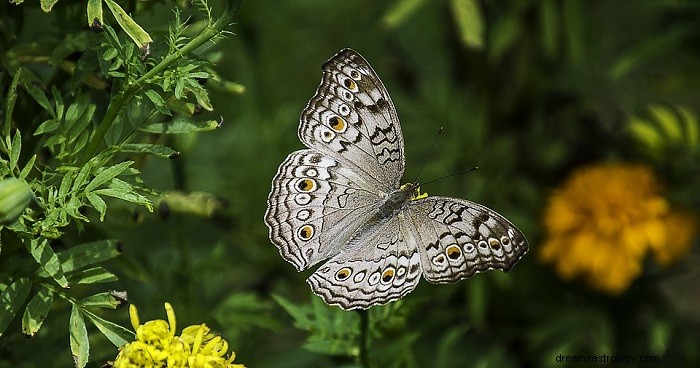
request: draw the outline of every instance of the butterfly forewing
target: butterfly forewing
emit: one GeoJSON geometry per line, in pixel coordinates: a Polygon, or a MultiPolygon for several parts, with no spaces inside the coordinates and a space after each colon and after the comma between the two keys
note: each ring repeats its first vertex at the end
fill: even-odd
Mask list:
{"type": "Polygon", "coordinates": [[[299,132],[300,140],[309,147],[338,159],[354,169],[358,175],[377,181],[386,192],[395,189],[400,183],[404,170],[404,157],[403,138],[397,115],[392,102],[384,86],[368,63],[358,54],[352,50],[344,49],[324,64],[322,81],[315,94],[301,114],[299,132]]]}

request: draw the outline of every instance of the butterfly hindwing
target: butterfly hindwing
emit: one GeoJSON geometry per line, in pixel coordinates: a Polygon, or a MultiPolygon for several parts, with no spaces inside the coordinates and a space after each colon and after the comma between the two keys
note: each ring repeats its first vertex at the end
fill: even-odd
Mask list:
{"type": "Polygon", "coordinates": [[[404,170],[404,158],[403,137],[393,103],[382,83],[368,63],[358,53],[346,48],[324,63],[322,80],[315,94],[301,114],[299,132],[300,139],[307,146],[343,161],[355,170],[358,175],[376,180],[381,183],[381,188],[387,192],[399,186],[404,170]]]}
{"type": "Polygon", "coordinates": [[[407,230],[402,227],[402,222],[397,216],[376,224],[367,225],[360,229],[339,254],[322,265],[307,280],[313,291],[331,305],[337,305],[346,310],[359,308],[364,309],[399,299],[414,290],[420,279],[421,272],[420,257],[414,240],[409,236],[405,236],[407,230]]]}
{"type": "Polygon", "coordinates": [[[461,199],[442,197],[429,197],[419,200],[411,201],[405,211],[412,224],[408,227],[413,230],[418,244],[424,276],[428,281],[436,283],[451,283],[470,277],[477,273],[492,269],[509,271],[528,250],[528,244],[523,234],[503,216],[479,204],[461,199]]]}

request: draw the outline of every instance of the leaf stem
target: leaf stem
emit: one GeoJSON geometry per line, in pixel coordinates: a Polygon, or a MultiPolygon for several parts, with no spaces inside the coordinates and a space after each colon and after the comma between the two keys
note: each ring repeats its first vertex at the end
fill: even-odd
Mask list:
{"type": "Polygon", "coordinates": [[[359,309],[358,313],[360,317],[360,352],[359,357],[361,366],[364,368],[370,368],[368,356],[369,334],[369,310],[359,309]]]}

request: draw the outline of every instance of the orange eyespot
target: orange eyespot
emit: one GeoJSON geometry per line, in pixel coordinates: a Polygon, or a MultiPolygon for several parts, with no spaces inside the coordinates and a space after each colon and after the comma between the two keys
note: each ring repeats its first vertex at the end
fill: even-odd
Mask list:
{"type": "Polygon", "coordinates": [[[489,241],[489,246],[493,249],[499,249],[501,244],[500,244],[499,240],[498,240],[494,238],[489,238],[488,243],[489,241]]]}
{"type": "Polygon", "coordinates": [[[311,192],[315,190],[317,186],[315,181],[314,180],[309,178],[307,178],[300,180],[297,184],[297,189],[302,192],[311,192]]]}
{"type": "Polygon", "coordinates": [[[329,126],[334,130],[337,132],[342,132],[346,129],[346,125],[345,121],[341,118],[337,116],[334,116],[329,119],[329,126]]]}
{"type": "Polygon", "coordinates": [[[356,84],[353,80],[349,79],[345,79],[343,83],[345,87],[351,90],[355,90],[356,86],[356,84]]]}
{"type": "Polygon", "coordinates": [[[313,226],[309,225],[304,225],[299,229],[298,233],[299,237],[303,240],[308,240],[312,238],[314,234],[314,230],[313,226]]]}
{"type": "Polygon", "coordinates": [[[382,282],[387,283],[388,283],[393,279],[395,272],[393,267],[388,267],[382,274],[382,282]]]}
{"type": "Polygon", "coordinates": [[[346,279],[351,275],[352,271],[350,268],[345,267],[337,271],[336,275],[335,276],[337,280],[342,281],[346,279]]]}
{"type": "Polygon", "coordinates": [[[458,259],[461,255],[461,250],[458,246],[453,244],[447,247],[446,251],[447,257],[453,260],[454,260],[458,259]]]}

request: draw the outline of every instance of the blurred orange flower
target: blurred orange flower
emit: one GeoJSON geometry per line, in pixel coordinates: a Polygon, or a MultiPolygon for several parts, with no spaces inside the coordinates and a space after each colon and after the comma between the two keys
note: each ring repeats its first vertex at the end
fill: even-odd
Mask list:
{"type": "Polygon", "coordinates": [[[539,253],[540,260],[553,264],[558,274],[564,279],[583,278],[593,287],[614,294],[624,291],[642,272],[644,258],[650,250],[656,262],[665,266],[671,264],[687,253],[696,233],[696,218],[689,214],[672,211],[668,202],[660,193],[659,184],[651,169],[645,166],[622,164],[599,164],[580,169],[573,174],[564,185],[553,193],[545,210],[544,221],[547,235],[539,253]]]}

